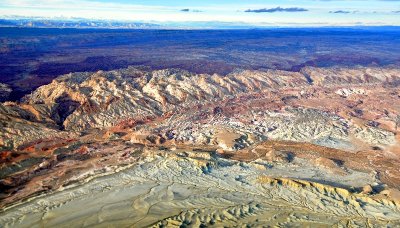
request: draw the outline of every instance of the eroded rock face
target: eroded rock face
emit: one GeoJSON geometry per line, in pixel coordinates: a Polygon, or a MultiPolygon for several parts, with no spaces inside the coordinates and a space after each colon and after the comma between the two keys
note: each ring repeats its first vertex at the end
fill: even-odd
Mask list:
{"type": "Polygon", "coordinates": [[[19,103],[7,102],[0,104],[0,171],[1,207],[9,206],[40,193],[63,191],[8,209],[2,213],[2,224],[16,225],[18,221],[29,226],[41,223],[51,226],[67,221],[72,225],[93,225],[102,221],[106,226],[109,218],[121,213],[117,220],[123,225],[147,226],[151,224],[172,225],[199,224],[219,226],[237,224],[298,224],[309,225],[318,220],[327,225],[351,223],[355,226],[368,222],[377,226],[383,221],[393,224],[399,223],[397,193],[400,182],[398,165],[400,161],[400,95],[396,82],[400,76],[400,70],[389,68],[305,68],[298,72],[276,71],[236,71],[225,76],[196,74],[177,69],[147,71],[132,67],[108,72],[74,73],[59,77],[49,84],[39,88],[19,103]],[[92,204],[86,215],[74,213],[70,220],[62,218],[61,214],[80,207],[92,199],[91,194],[107,201],[92,204]],[[40,217],[18,217],[31,209],[47,215],[40,217]],[[97,186],[85,182],[104,172],[113,175],[94,179],[97,186]],[[271,200],[282,206],[284,213],[277,213],[277,209],[269,204],[271,200]],[[305,204],[310,194],[309,207],[299,208],[295,214],[291,212],[298,205],[305,204]],[[186,198],[206,189],[206,193],[196,198],[186,198]],[[284,202],[285,198],[294,198],[296,203],[284,202]],[[68,188],[78,182],[77,191],[68,188]],[[275,215],[277,219],[269,221],[264,219],[275,215]],[[229,196],[223,201],[219,200],[221,195],[229,196]],[[194,209],[185,209],[190,203],[194,209]],[[359,205],[350,202],[364,202],[359,205]],[[386,211],[377,215],[378,210],[386,211]]]}
{"type": "MultiPolygon", "coordinates": [[[[128,119],[145,118],[149,116],[162,116],[183,109],[231,100],[232,104],[240,102],[239,98],[255,102],[273,95],[282,101],[269,106],[261,118],[254,121],[255,128],[245,130],[270,138],[286,140],[304,140],[335,147],[348,147],[350,137],[377,144],[390,145],[394,143],[394,133],[372,127],[352,123],[347,116],[337,115],[346,105],[356,118],[363,118],[366,114],[355,106],[363,106],[363,98],[369,102],[367,92],[370,84],[382,85],[398,79],[398,71],[394,69],[373,69],[369,68],[349,69],[332,69],[304,68],[301,73],[278,71],[245,71],[235,72],[226,76],[210,75],[196,75],[180,70],[165,70],[145,72],[132,67],[116,71],[89,73],[75,73],[63,76],[55,80],[51,84],[43,86],[24,99],[26,106],[35,118],[45,119],[57,125],[59,129],[65,129],[71,131],[82,131],[94,128],[110,127],[128,119]],[[329,104],[322,108],[312,100],[320,98],[327,100],[331,97],[344,102],[333,107],[329,104]],[[339,88],[341,84],[364,85],[368,88],[347,89],[339,88]],[[319,87],[310,85],[306,77],[311,77],[316,84],[325,86],[319,87]],[[345,100],[353,93],[352,101],[345,100]],[[339,86],[333,94],[331,88],[339,86]],[[312,87],[317,93],[310,92],[312,87]],[[304,108],[293,108],[301,105],[304,108]]],[[[387,114],[374,113],[369,119],[388,117],[384,122],[392,121],[390,128],[397,124],[392,120],[398,111],[395,106],[392,111],[384,110],[387,114]]],[[[215,107],[212,116],[224,116],[222,107],[215,107]]],[[[186,140],[191,137],[184,136],[184,130],[180,129],[182,135],[177,137],[186,140]]],[[[398,94],[391,94],[392,99],[398,99],[398,94]]],[[[231,118],[225,125],[235,123],[231,118]]],[[[241,128],[246,126],[230,126],[241,128]]],[[[385,89],[388,94],[391,89],[385,89]]]]}
{"type": "Polygon", "coordinates": [[[83,130],[95,127],[110,127],[118,120],[139,115],[160,115],[165,112],[171,111],[181,105],[188,106],[197,103],[202,103],[234,96],[238,94],[260,91],[273,88],[301,86],[307,85],[306,79],[298,73],[282,72],[265,72],[245,71],[231,74],[227,76],[211,75],[194,75],[186,71],[178,70],[163,70],[151,72],[139,72],[134,68],[129,68],[124,70],[105,72],[100,71],[94,74],[76,73],[63,76],[55,80],[49,85],[43,86],[24,99],[28,104],[46,104],[53,105],[74,102],[71,112],[63,123],[66,129],[75,130],[83,130]],[[276,74],[281,74],[278,78],[276,74]]]}

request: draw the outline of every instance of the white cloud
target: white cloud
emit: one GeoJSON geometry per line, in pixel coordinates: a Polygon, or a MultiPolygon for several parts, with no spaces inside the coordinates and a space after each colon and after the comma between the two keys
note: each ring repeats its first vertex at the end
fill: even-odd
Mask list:
{"type": "Polygon", "coordinates": [[[43,9],[66,10],[92,10],[121,11],[127,11],[131,10],[138,11],[163,10],[174,10],[178,8],[174,7],[156,6],[147,5],[127,4],[106,2],[102,2],[79,0],[5,0],[4,6],[9,7],[17,8],[36,9],[43,9]]]}

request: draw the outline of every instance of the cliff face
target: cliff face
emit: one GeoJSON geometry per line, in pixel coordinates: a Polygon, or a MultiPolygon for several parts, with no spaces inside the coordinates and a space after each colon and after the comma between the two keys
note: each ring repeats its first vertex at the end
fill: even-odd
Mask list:
{"type": "MultiPolygon", "coordinates": [[[[213,165],[236,163],[229,172],[238,172],[237,181],[248,186],[271,185],[283,197],[291,197],[296,190],[286,190],[300,186],[305,191],[315,192],[313,205],[331,215],[337,213],[315,200],[325,198],[327,194],[337,200],[334,204],[343,206],[343,213],[361,213],[363,206],[353,204],[344,206],[345,198],[353,197],[356,203],[360,200],[377,208],[385,207],[374,201],[378,199],[393,200],[398,195],[400,151],[399,135],[400,119],[400,70],[392,68],[304,68],[298,72],[273,70],[261,71],[239,70],[225,76],[192,73],[177,69],[150,71],[131,67],[114,71],[89,73],[73,73],[61,76],[27,96],[20,103],[8,102],[0,104],[0,150],[2,164],[0,170],[0,186],[3,190],[1,205],[5,206],[38,193],[56,190],[91,177],[106,170],[111,173],[118,171],[121,166],[141,164],[162,170],[162,165],[186,157],[199,166],[203,173],[213,173],[215,179],[223,179],[223,173],[213,172],[213,165]],[[240,177],[240,172],[249,167],[261,178],[247,182],[240,177]],[[370,190],[363,195],[349,196],[348,189],[359,194],[363,187],[370,190]],[[150,161],[155,156],[161,163],[150,161]]],[[[209,208],[205,211],[195,212],[206,215],[232,213],[227,211],[243,210],[250,214],[250,202],[239,203],[235,198],[235,204],[223,205],[222,209],[209,208]]],[[[174,214],[164,214],[168,219],[160,222],[182,223],[187,220],[174,214]]],[[[226,191],[236,191],[237,186],[228,183],[218,190],[222,194],[226,191]]],[[[383,220],[395,221],[396,205],[389,216],[382,215],[383,220]]],[[[143,171],[142,177],[157,182],[162,182],[143,171]]],[[[176,165],[175,169],[190,173],[195,171],[176,165]]],[[[361,217],[371,218],[375,216],[364,211],[361,217]]],[[[186,211],[185,216],[193,215],[194,211],[186,211]]],[[[177,174],[170,180],[184,178],[177,174]]],[[[304,214],[314,214],[307,209],[304,214]]],[[[268,210],[260,210],[264,216],[268,210]]],[[[306,199],[299,199],[299,205],[306,199]]],[[[294,206],[284,204],[288,209],[294,206]]],[[[258,217],[254,215],[253,225],[258,217]]]]}

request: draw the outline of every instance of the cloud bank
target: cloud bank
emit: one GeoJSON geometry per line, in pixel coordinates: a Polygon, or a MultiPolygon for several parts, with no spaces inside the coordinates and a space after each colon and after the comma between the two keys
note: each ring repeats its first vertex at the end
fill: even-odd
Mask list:
{"type": "Polygon", "coordinates": [[[202,12],[204,11],[194,9],[192,10],[188,8],[183,9],[179,10],[182,12],[202,12]]]}
{"type": "Polygon", "coordinates": [[[335,11],[331,11],[328,13],[341,14],[348,14],[352,12],[348,11],[342,10],[339,10],[335,11]]]}
{"type": "Polygon", "coordinates": [[[267,13],[284,12],[303,12],[308,11],[308,9],[296,7],[284,8],[280,7],[276,7],[274,8],[269,8],[255,9],[251,9],[245,10],[245,12],[250,13],[267,13]]]}

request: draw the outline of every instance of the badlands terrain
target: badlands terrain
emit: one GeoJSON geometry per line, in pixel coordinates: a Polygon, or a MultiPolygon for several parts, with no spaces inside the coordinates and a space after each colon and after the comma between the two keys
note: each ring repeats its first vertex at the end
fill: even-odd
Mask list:
{"type": "MultiPolygon", "coordinates": [[[[226,75],[193,73],[179,69],[154,70],[144,67],[131,67],[110,71],[71,73],[57,77],[49,84],[40,87],[17,102],[0,102],[0,208],[0,227],[77,227],[81,226],[118,227],[217,227],[248,226],[395,227],[400,225],[400,69],[396,67],[361,67],[304,67],[296,71],[270,70],[236,70],[226,75]]],[[[0,85],[0,99],[12,91],[5,85],[0,85]]]]}

